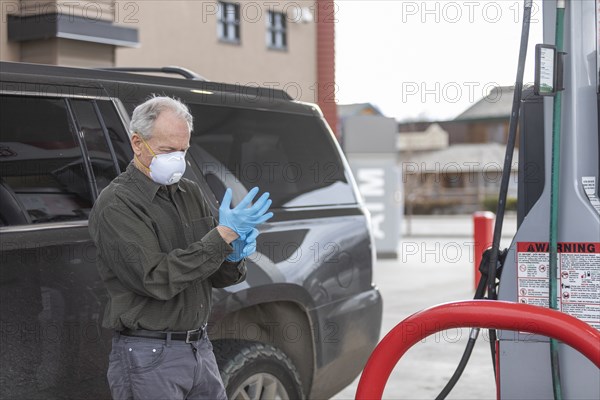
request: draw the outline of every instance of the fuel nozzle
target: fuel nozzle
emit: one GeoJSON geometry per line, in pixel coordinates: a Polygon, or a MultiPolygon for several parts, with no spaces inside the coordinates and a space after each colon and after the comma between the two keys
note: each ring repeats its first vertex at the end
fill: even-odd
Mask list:
{"type": "MultiPolygon", "coordinates": [[[[490,264],[491,251],[491,247],[483,252],[481,260],[479,266],[479,272],[481,273],[481,277],[476,290],[474,297],[474,299],[483,299],[485,294],[486,285],[488,280],[490,264]]],[[[508,253],[508,249],[503,249],[498,251],[498,257],[496,265],[496,273],[497,283],[500,280],[503,266],[508,253]]]]}

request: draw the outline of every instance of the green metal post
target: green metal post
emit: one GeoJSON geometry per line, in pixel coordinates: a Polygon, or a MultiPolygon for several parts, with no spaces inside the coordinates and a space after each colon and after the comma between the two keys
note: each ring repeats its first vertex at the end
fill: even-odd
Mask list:
{"type": "MultiPolygon", "coordinates": [[[[554,99],[553,110],[552,145],[551,180],[551,193],[549,247],[549,307],[554,310],[558,309],[557,295],[558,257],[557,241],[558,231],[559,203],[560,154],[560,145],[562,114],[562,94],[559,87],[554,99]]],[[[555,400],[562,400],[562,392],[560,378],[560,374],[558,350],[558,342],[554,339],[550,339],[551,363],[552,373],[553,391],[555,400]]],[[[557,58],[564,49],[564,19],[566,0],[557,0],[557,6],[555,44],[557,51],[557,58]]]]}

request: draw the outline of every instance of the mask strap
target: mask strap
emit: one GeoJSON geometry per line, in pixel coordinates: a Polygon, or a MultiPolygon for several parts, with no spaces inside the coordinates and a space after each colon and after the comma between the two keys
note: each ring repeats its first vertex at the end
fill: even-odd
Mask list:
{"type": "Polygon", "coordinates": [[[138,134],[140,138],[152,154],[152,155],[156,157],[156,155],[152,149],[150,147],[144,139],[141,134],[138,134]]]}
{"type": "MultiPolygon", "coordinates": [[[[136,132],[142,141],[155,158],[157,156],[147,143],[142,136],[142,135],[136,132]]],[[[134,157],[138,162],[141,166],[142,166],[149,172],[151,172],[150,168],[141,162],[141,160],[136,156],[138,155],[134,155],[134,157]]]]}

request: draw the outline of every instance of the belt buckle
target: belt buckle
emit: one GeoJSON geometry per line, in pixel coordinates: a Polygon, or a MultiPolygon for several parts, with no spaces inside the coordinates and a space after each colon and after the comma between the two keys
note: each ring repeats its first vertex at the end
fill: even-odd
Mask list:
{"type": "Polygon", "coordinates": [[[193,334],[197,334],[201,331],[198,329],[194,330],[186,331],[186,338],[185,342],[188,344],[195,342],[195,341],[190,340],[190,336],[193,334]]]}

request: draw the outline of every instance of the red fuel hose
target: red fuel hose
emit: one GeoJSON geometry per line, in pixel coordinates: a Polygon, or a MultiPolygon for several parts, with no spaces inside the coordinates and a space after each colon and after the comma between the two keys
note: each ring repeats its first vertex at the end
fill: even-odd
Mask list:
{"type": "Polygon", "coordinates": [[[480,300],[472,300],[442,304],[413,314],[394,327],[376,347],[368,361],[360,379],[355,399],[362,400],[381,399],[388,378],[400,358],[415,344],[426,337],[443,330],[464,327],[475,327],[527,332],[557,339],[579,351],[600,368],[600,331],[570,315],[546,308],[524,304],[500,301],[480,300]]]}

